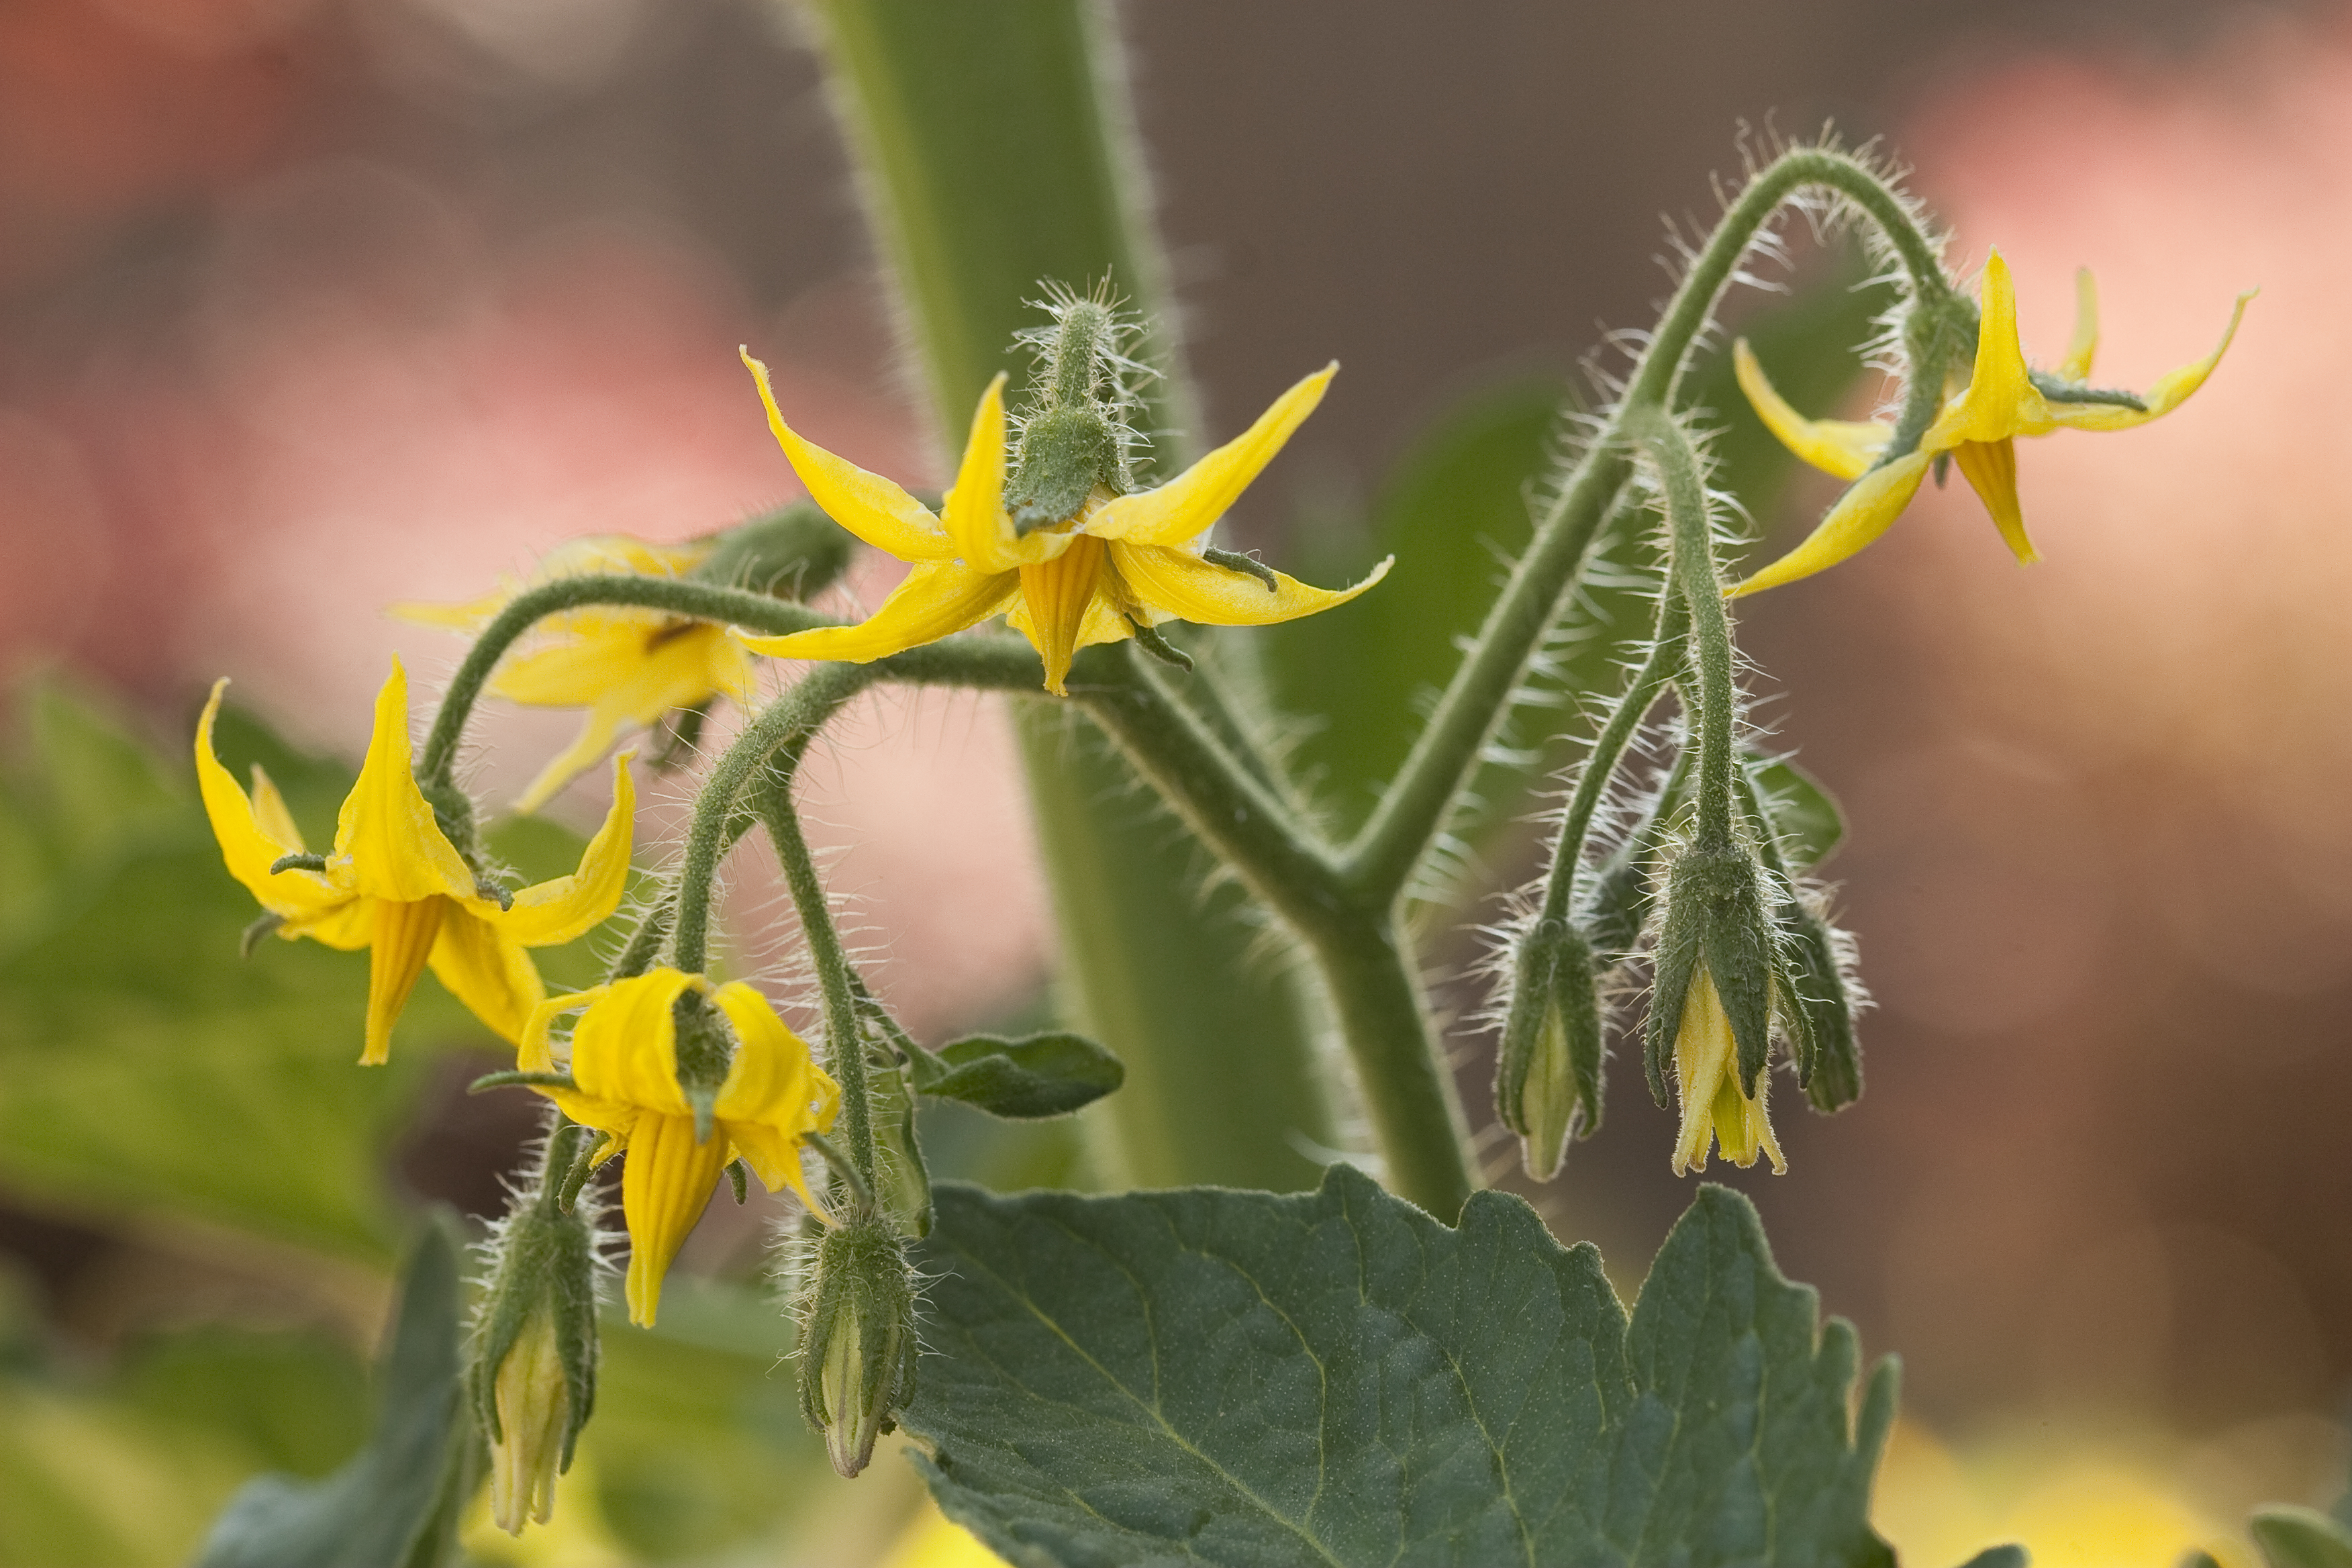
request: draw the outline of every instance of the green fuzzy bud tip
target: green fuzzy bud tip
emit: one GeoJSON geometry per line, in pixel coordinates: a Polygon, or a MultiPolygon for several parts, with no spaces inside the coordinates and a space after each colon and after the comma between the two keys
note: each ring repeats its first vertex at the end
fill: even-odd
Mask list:
{"type": "Polygon", "coordinates": [[[837,582],[851,562],[855,539],[812,502],[803,500],[750,520],[716,536],[711,552],[693,572],[695,579],[803,602],[816,596],[837,582]]]}
{"type": "Polygon", "coordinates": [[[896,1417],[913,1395],[918,1340],[914,1318],[915,1291],[899,1238],[888,1223],[877,1217],[852,1221],[824,1234],[818,1239],[799,1371],[799,1387],[804,1416],[824,1437],[835,1469],[848,1479],[866,1468],[879,1436],[895,1429],[896,1417]]]}

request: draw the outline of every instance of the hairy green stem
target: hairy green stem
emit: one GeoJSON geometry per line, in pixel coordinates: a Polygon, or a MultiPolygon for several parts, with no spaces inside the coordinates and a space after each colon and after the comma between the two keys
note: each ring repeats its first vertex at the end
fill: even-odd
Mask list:
{"type": "Polygon", "coordinates": [[[866,1062],[852,972],[792,800],[791,785],[804,743],[781,748],[756,793],[757,809],[780,861],[818,978],[826,1026],[829,1067],[841,1089],[842,1118],[848,1145],[848,1154],[869,1194],[879,1188],[879,1164],[866,1077],[866,1062]]]}
{"type": "Polygon", "coordinates": [[[1885,233],[1906,268],[1916,301],[1939,306],[1951,295],[1932,244],[1891,187],[1859,161],[1840,153],[1810,148],[1785,153],[1748,182],[1691,265],[1635,367],[1623,399],[1564,483],[1391,786],[1345,855],[1349,880],[1369,893],[1401,896],[1468,782],[1507,708],[1507,700],[1575,585],[1611,500],[1628,476],[1626,437],[1629,424],[1669,406],[1712,311],[1744,255],[1780,205],[1801,188],[1826,187],[1848,198],[1885,233]]]}
{"type": "Polygon", "coordinates": [[[1657,468],[1669,530],[1671,591],[1683,601],[1690,624],[1690,652],[1697,684],[1696,720],[1698,758],[1696,843],[1727,846],[1732,841],[1734,774],[1740,768],[1736,752],[1737,696],[1733,639],[1715,557],[1711,514],[1698,457],[1685,431],[1670,416],[1654,411],[1635,431],[1644,452],[1657,468]]]}

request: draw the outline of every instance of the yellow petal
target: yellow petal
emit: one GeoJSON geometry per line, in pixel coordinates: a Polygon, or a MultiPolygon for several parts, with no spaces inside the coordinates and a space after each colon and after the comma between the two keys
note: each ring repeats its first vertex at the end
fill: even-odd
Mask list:
{"type": "Polygon", "coordinates": [[[1979,339],[1970,384],[1959,397],[1947,404],[1921,440],[1921,449],[1932,455],[1949,449],[1963,441],[1995,442],[2022,433],[2039,433],[2049,428],[2049,408],[2032,384],[2017,327],[2014,289],[2005,260],[1997,250],[1989,255],[1982,284],[1979,339]]]}
{"type": "Polygon", "coordinates": [[[515,895],[510,910],[489,915],[506,940],[524,947],[556,945],[574,940],[612,915],[626,889],[633,836],[635,789],[628,765],[635,753],[624,752],[614,758],[613,801],[604,823],[583,850],[578,869],[572,875],[526,888],[515,895]]]}
{"type": "Polygon", "coordinates": [[[2004,540],[2021,564],[2032,564],[2040,559],[2026,531],[2017,490],[2013,439],[1991,443],[1965,442],[1953,449],[1952,458],[1982,501],[2004,540]]]}
{"type": "Polygon", "coordinates": [[[257,768],[256,797],[249,799],[218,759],[214,749],[214,725],[227,681],[217,681],[201,715],[194,740],[194,759],[202,799],[227,869],[267,909],[289,921],[289,928],[330,915],[351,901],[351,895],[337,889],[317,873],[293,869],[272,876],[268,868],[285,854],[300,852],[302,845],[278,795],[257,768]]]}
{"type": "Polygon", "coordinates": [[[629,1135],[623,1177],[623,1206],[630,1238],[631,1255],[625,1285],[632,1323],[649,1328],[655,1321],[663,1279],[672,1260],[706,1207],[729,1154],[728,1139],[715,1131],[706,1142],[697,1143],[693,1119],[688,1115],[642,1115],[629,1135]]]}
{"type": "Polygon", "coordinates": [[[517,802],[518,812],[535,812],[564,784],[595,763],[622,731],[648,728],[672,710],[700,705],[720,695],[746,696],[751,685],[749,656],[721,626],[710,623],[673,623],[630,637],[625,652],[601,647],[593,658],[581,648],[543,649],[543,655],[574,654],[576,668],[584,675],[593,666],[598,675],[592,686],[583,680],[577,700],[590,707],[582,730],[572,743],[543,767],[517,802]]]}
{"type": "Polygon", "coordinates": [[[1931,460],[1925,452],[1913,452],[1866,474],[1845,492],[1809,538],[1792,551],[1730,589],[1727,596],[1736,597],[1782,585],[1836,565],[1876,540],[1909,503],[1918,488],[1931,460]]]}
{"type": "Polygon", "coordinates": [[[1139,545],[1175,546],[1194,539],[1213,526],[1281,449],[1294,431],[1315,409],[1339,367],[1336,361],[1286,390],[1243,436],[1217,448],[1169,482],[1149,490],[1114,499],[1093,511],[1080,526],[1086,533],[1139,545]]]}
{"type": "Polygon", "coordinates": [[[1091,535],[1077,534],[1063,554],[1041,563],[1021,567],[1018,574],[1025,633],[1038,651],[1045,667],[1045,689],[1056,695],[1066,695],[1064,683],[1090,610],[1098,601],[1110,546],[1091,535]]]}
{"type": "Polygon", "coordinates": [[[918,564],[869,618],[855,626],[818,628],[773,637],[734,634],[746,648],[772,657],[865,663],[944,637],[1003,611],[1019,593],[1019,577],[1013,573],[986,574],[957,562],[918,564]]]}
{"type": "Polygon", "coordinates": [[[514,595],[512,591],[500,589],[469,601],[449,604],[400,600],[385,606],[385,614],[411,624],[467,632],[478,630],[494,617],[514,595]]]}
{"type": "Polygon", "coordinates": [[[431,952],[430,963],[437,980],[493,1031],[510,1043],[521,1042],[544,994],[544,985],[525,949],[491,921],[470,912],[465,906],[450,904],[431,952]]]}
{"type": "Polygon", "coordinates": [[[868,543],[909,563],[950,560],[958,551],[934,514],[897,484],[863,469],[804,440],[784,423],[774,398],[766,366],[740,349],[744,364],[752,372],[773,433],[813,500],[840,525],[868,543]]]}
{"type": "Polygon", "coordinates": [[[570,1069],[583,1094],[600,1100],[631,1104],[666,1115],[689,1115],[689,1107],[677,1081],[675,1003],[686,990],[708,988],[701,977],[665,967],[612,984],[602,997],[586,1010],[573,1029],[570,1069]]]}
{"type": "Polygon", "coordinates": [[[1796,412],[1769,384],[1745,339],[1734,342],[1735,371],[1738,383],[1761,421],[1795,456],[1816,468],[1850,481],[1867,471],[1892,436],[1892,426],[1881,423],[1806,419],[1796,412]]]}
{"type": "Polygon", "coordinates": [[[839,1092],[837,1085],[812,1061],[807,1045],[784,1026],[762,994],[740,981],[720,988],[712,998],[727,1016],[738,1037],[739,1049],[715,1102],[716,1115],[745,1163],[771,1192],[789,1185],[814,1211],[822,1208],[807,1185],[798,1153],[802,1133],[829,1129],[839,1092]]]}
{"type": "Polygon", "coordinates": [[[395,656],[392,671],[376,701],[374,730],[359,778],[341,807],[333,853],[328,864],[329,879],[346,891],[399,902],[414,902],[439,894],[465,900],[477,899],[474,878],[436,823],[412,773],[404,671],[395,656]]]}
{"type": "Polygon", "coordinates": [[[1006,376],[1002,372],[991,382],[975,413],[955,483],[943,500],[942,523],[966,564],[983,573],[1007,572],[1042,554],[1046,535],[1032,535],[1032,548],[1025,551],[1003,504],[1006,470],[1006,422],[1002,396],[1006,376]]]}
{"type": "Polygon", "coordinates": [[[610,986],[600,985],[581,993],[569,994],[542,999],[532,1010],[518,1044],[518,1071],[551,1071],[553,1065],[549,1037],[554,1019],[564,1013],[578,1010],[604,996],[610,986]]]}
{"type": "Polygon", "coordinates": [[[2095,279],[2089,268],[2078,268],[2076,278],[2077,295],[2075,322],[2069,348],[2057,374],[2064,380],[2078,383],[2087,382],[2091,374],[2099,339],[2098,302],[2095,279]]]}
{"type": "Polygon", "coordinates": [[[433,951],[452,903],[441,895],[431,895],[415,901],[372,900],[371,968],[362,1065],[382,1065],[388,1060],[393,1029],[433,951]]]}
{"type": "Polygon", "coordinates": [[[1130,595],[1143,605],[1181,619],[1206,625],[1245,626],[1274,624],[1314,614],[1347,602],[1382,580],[1394,558],[1384,559],[1362,580],[1344,590],[1322,590],[1276,572],[1273,589],[1252,574],[1213,564],[1188,551],[1121,543],[1111,545],[1113,565],[1130,595]]]}
{"type": "Polygon", "coordinates": [[[2144,397],[2145,411],[2111,405],[2083,405],[2054,403],[2049,405],[2053,424],[2070,428],[2092,430],[2117,430],[2141,425],[2175,409],[2202,385],[2228,350],[2241,323],[2245,307],[2258,291],[2251,289],[2238,296],[2231,321],[2217,348],[2206,357],[2160,375],[2144,397]]]}

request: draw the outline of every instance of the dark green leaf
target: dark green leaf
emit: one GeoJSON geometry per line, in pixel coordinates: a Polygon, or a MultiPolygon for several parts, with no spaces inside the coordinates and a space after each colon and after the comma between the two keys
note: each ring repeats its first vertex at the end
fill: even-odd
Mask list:
{"type": "Polygon", "coordinates": [[[2333,1518],[2314,1510],[2288,1505],[2276,1505],[2255,1511],[2250,1522],[2250,1534],[2263,1552],[2270,1568],[2352,1568],[2352,1531],[2333,1518]]]}
{"type": "Polygon", "coordinates": [[[1051,1032],[1013,1039],[976,1035],[952,1043],[934,1054],[916,1053],[910,1063],[913,1086],[923,1096],[961,1100],[1001,1118],[1027,1120],[1070,1113],[1118,1089],[1126,1078],[1123,1065],[1100,1045],[1076,1033],[1051,1032]]]}
{"type": "Polygon", "coordinates": [[[379,1376],[381,1407],[368,1443],[351,1462],[324,1480],[310,1483],[276,1473],[253,1479],[229,1502],[198,1559],[200,1568],[416,1568],[446,1561],[453,1552],[457,1506],[465,1500],[460,1483],[472,1440],[460,1392],[460,1288],[456,1247],[439,1224],[429,1226],[409,1265],[379,1376]]]}
{"type": "MultiPolygon", "coordinates": [[[[2022,1547],[2011,1543],[1986,1549],[1969,1559],[1961,1568],[2028,1568],[2029,1555],[2022,1547]]],[[[2181,1568],[2195,1568],[2194,1564],[2184,1563],[2181,1568]]]]}
{"type": "Polygon", "coordinates": [[[1055,1565],[1546,1563],[1892,1564],[1866,1521],[1870,1477],[1893,1414],[1893,1368],[1873,1376],[1857,1426],[1847,1414],[1858,1350],[1850,1326],[1817,1321],[1815,1294],[1778,1274],[1751,1206],[1732,1192],[1706,1186],[1663,1248],[1629,1325],[1590,1245],[1562,1249],[1519,1198],[1482,1192],[1453,1231],[1339,1165],[1312,1195],[1191,1189],[1097,1199],[1051,1192],[1005,1198],[945,1184],[923,1262],[932,1276],[920,1391],[905,1424],[929,1447],[919,1460],[944,1510],[1014,1563],[1055,1565]]]}
{"type": "Polygon", "coordinates": [[[1755,770],[1758,789],[1765,801],[1791,872],[1802,874],[1815,868],[1832,854],[1843,837],[1844,823],[1840,808],[1823,785],[1793,763],[1783,759],[1755,770]]]}

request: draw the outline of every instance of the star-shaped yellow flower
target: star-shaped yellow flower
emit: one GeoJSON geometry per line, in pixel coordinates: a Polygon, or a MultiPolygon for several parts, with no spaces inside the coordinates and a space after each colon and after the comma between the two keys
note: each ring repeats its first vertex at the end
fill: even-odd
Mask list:
{"type": "Polygon", "coordinates": [[[1391,563],[1384,561],[1361,583],[1338,592],[1318,589],[1271,570],[1238,571],[1204,558],[1205,534],[1319,403],[1336,363],[1292,386],[1245,432],[1162,486],[1122,496],[1098,487],[1075,516],[1024,534],[1004,508],[1007,426],[1002,374],[987,389],[976,412],[955,483],[937,515],[897,485],[810,444],[784,424],[763,365],[746,353],[776,437],[814,501],[851,533],[914,566],[908,576],[866,622],[772,637],[739,636],[754,651],[786,658],[867,662],[950,635],[1001,613],[1039,649],[1048,690],[1061,696],[1073,656],[1081,647],[1127,638],[1169,619],[1229,626],[1274,624],[1335,607],[1380,582],[1391,563]]]}
{"type": "Polygon", "coordinates": [[[520,1039],[545,990],[525,948],[571,942],[611,915],[624,893],[631,852],[634,793],[625,756],[616,760],[614,804],[574,874],[530,887],[506,900],[480,880],[441,827],[412,773],[404,673],[396,658],[376,701],[373,732],[360,775],[341,807],[334,844],[321,869],[270,869],[277,861],[304,853],[303,840],[278,792],[257,765],[250,798],[216,758],[211,737],[226,679],[216,683],[200,719],[194,745],[201,794],[227,868],[278,920],[281,938],[310,936],[339,950],[370,949],[371,976],[362,1065],[387,1061],[392,1030],[419,975],[428,963],[441,982],[490,1027],[510,1041],[520,1039]]]}
{"type": "Polygon", "coordinates": [[[1705,1170],[1711,1144],[1719,1144],[1723,1156],[1742,1168],[1752,1166],[1760,1152],[1769,1158],[1775,1173],[1785,1173],[1786,1165],[1766,1111],[1769,1070],[1758,1074],[1753,1099],[1741,1093],[1735,1032],[1712,978],[1703,966],[1695,974],[1687,991],[1673,1051],[1681,1106],[1681,1123],[1672,1162],[1675,1174],[1705,1170]]]}
{"type": "MultiPolygon", "coordinates": [[[[650,727],[670,711],[697,707],[720,695],[741,700],[753,689],[751,658],[721,626],[636,608],[598,605],[550,616],[540,626],[549,641],[503,662],[487,688],[492,694],[524,705],[587,708],[587,717],[573,744],[547,763],[515,804],[518,812],[533,813],[572,778],[594,763],[624,730],[650,727]]],[[[532,578],[509,581],[490,595],[459,605],[401,604],[392,613],[415,623],[478,631],[523,590],[557,578],[595,574],[683,576],[692,572],[717,547],[715,538],[664,546],[619,534],[574,540],[551,552],[532,578]]]]}
{"type": "Polygon", "coordinates": [[[632,1245],[625,1289],[633,1323],[653,1324],[666,1269],[699,1217],[725,1165],[739,1156],[772,1192],[788,1186],[819,1214],[800,1166],[799,1147],[803,1134],[829,1131],[838,1107],[839,1089],[756,989],[739,982],[715,987],[705,977],[666,967],[575,994],[551,998],[538,1008],[521,1043],[518,1063],[524,1071],[553,1070],[548,1030],[558,1013],[585,1008],[571,1037],[569,1071],[575,1089],[534,1086],[574,1121],[605,1133],[598,1161],[625,1149],[622,1202],[632,1245]],[[679,1082],[676,1004],[689,989],[709,999],[731,1026],[738,1042],[723,1081],[717,1089],[710,1136],[698,1141],[695,1114],[679,1082]]]}
{"type": "Polygon", "coordinates": [[[2077,321],[2069,351],[2055,375],[2036,375],[2028,366],[2019,339],[2013,286],[2003,257],[1993,251],[1983,273],[1977,351],[1969,381],[1947,384],[1944,404],[1914,451],[1886,456],[1895,428],[1886,423],[1810,420],[1797,414],[1769,385],[1744,339],[1734,345],[1738,380],[1764,423],[1794,454],[1824,471],[1855,481],[1803,544],[1731,589],[1734,596],[1784,584],[1835,565],[1874,542],[1908,505],[1934,461],[1947,454],[1976,490],[2018,561],[2028,564],[2039,558],[2025,530],[2016,488],[2015,437],[2045,436],[2058,429],[2119,430],[2146,423],[2175,409],[2201,385],[2227,350],[2252,292],[2242,294],[2220,344],[2210,356],[2167,373],[2140,398],[2087,387],[2098,336],[2095,289],[2087,268],[2078,274],[2077,321]]]}

